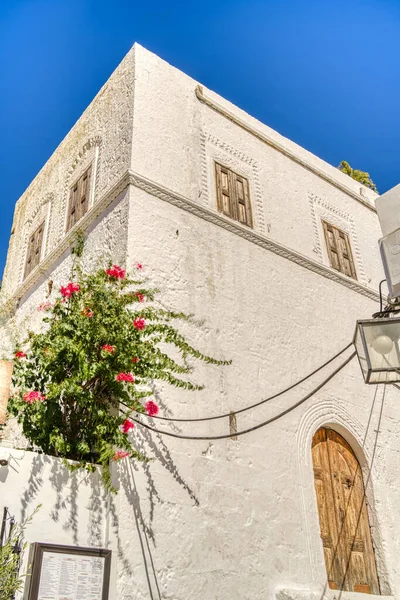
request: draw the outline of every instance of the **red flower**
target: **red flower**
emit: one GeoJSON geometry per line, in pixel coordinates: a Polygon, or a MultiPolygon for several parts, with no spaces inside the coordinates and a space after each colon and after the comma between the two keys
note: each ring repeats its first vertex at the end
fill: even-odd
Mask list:
{"type": "Polygon", "coordinates": [[[109,344],[105,344],[101,346],[101,349],[106,352],[111,353],[111,354],[115,352],[115,347],[109,344]]]}
{"type": "Polygon", "coordinates": [[[90,318],[91,317],[93,316],[93,312],[89,307],[85,307],[81,312],[82,315],[90,318]]]}
{"type": "Polygon", "coordinates": [[[130,455],[130,453],[126,451],[121,450],[117,450],[119,451],[116,451],[112,459],[114,461],[122,459],[130,455]]]}
{"type": "Polygon", "coordinates": [[[40,392],[36,391],[32,391],[25,393],[23,397],[23,400],[29,404],[30,404],[34,403],[38,401],[42,401],[46,400],[46,396],[42,395],[40,392]]]}
{"type": "Polygon", "coordinates": [[[116,279],[125,279],[126,277],[126,271],[117,265],[112,265],[112,268],[110,268],[106,270],[106,274],[116,279]]]}
{"type": "Polygon", "coordinates": [[[132,383],[134,382],[134,378],[132,374],[130,373],[121,373],[123,372],[116,374],[116,381],[120,381],[119,382],[123,381],[132,383]]]}
{"type": "Polygon", "coordinates": [[[21,351],[17,351],[15,354],[15,358],[18,358],[19,359],[27,357],[27,354],[21,351]]]}
{"type": "Polygon", "coordinates": [[[140,358],[138,357],[133,357],[132,360],[133,363],[138,363],[140,360],[140,358]]]}
{"type": "Polygon", "coordinates": [[[79,284],[73,283],[71,282],[66,285],[68,286],[61,286],[60,291],[61,295],[67,298],[71,298],[72,294],[80,291],[80,287],[79,284]]]}
{"type": "Polygon", "coordinates": [[[136,262],[134,265],[135,268],[139,270],[142,270],[143,268],[143,267],[142,263],[136,262]]]}
{"type": "Polygon", "coordinates": [[[53,305],[52,304],[50,301],[47,301],[40,304],[37,309],[38,312],[43,311],[45,312],[51,309],[53,305]]]}
{"type": "Polygon", "coordinates": [[[121,428],[123,433],[127,434],[130,430],[134,428],[134,422],[130,419],[128,418],[122,423],[121,428]]]}
{"type": "Polygon", "coordinates": [[[135,292],[134,295],[138,300],[140,302],[144,302],[145,299],[143,294],[139,293],[140,292],[135,292]]]}
{"type": "Polygon", "coordinates": [[[145,328],[146,324],[144,319],[138,317],[133,321],[133,325],[136,329],[141,330],[142,330],[145,328]]]}
{"type": "Polygon", "coordinates": [[[149,400],[145,405],[145,407],[146,411],[149,416],[154,416],[158,414],[159,410],[159,408],[157,404],[151,400],[149,400]]]}

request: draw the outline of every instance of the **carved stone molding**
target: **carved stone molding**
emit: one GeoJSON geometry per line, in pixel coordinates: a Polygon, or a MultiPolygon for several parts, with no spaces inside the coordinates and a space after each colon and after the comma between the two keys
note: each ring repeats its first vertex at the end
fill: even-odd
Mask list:
{"type": "Polygon", "coordinates": [[[52,192],[46,194],[36,202],[33,208],[25,222],[22,229],[22,250],[18,256],[18,281],[22,281],[24,271],[29,237],[38,226],[44,221],[45,223],[45,230],[42,245],[42,256],[45,256],[48,242],[48,233],[52,216],[52,208],[56,195],[52,192]]]}
{"type": "MultiPolygon", "coordinates": [[[[312,403],[303,414],[298,427],[296,442],[304,528],[310,560],[312,580],[317,582],[320,578],[323,555],[322,545],[314,542],[320,539],[319,523],[316,498],[314,488],[314,480],[311,449],[313,436],[320,427],[329,426],[345,437],[353,449],[360,463],[364,477],[364,482],[371,529],[374,533],[374,545],[378,550],[376,555],[382,593],[390,593],[386,565],[383,559],[384,555],[382,537],[375,505],[373,482],[371,471],[373,466],[376,440],[378,434],[371,425],[371,421],[363,425],[356,416],[347,409],[346,402],[341,398],[336,396],[312,403]]],[[[385,392],[380,397],[380,391],[377,387],[371,405],[371,417],[374,411],[379,412],[379,402],[384,403],[385,392]]]]}
{"type": "Polygon", "coordinates": [[[322,221],[326,221],[347,233],[349,237],[358,279],[360,281],[366,285],[368,284],[368,279],[365,272],[359,246],[357,233],[353,218],[347,212],[340,209],[329,201],[311,193],[310,192],[309,197],[315,237],[315,252],[319,257],[321,261],[329,264],[325,243],[322,221]]]}
{"type": "Polygon", "coordinates": [[[102,143],[102,137],[99,135],[93,135],[83,145],[79,151],[72,160],[66,172],[64,183],[64,187],[58,225],[59,238],[63,237],[66,224],[67,212],[67,207],[69,196],[69,189],[82,174],[91,163],[93,163],[93,174],[91,188],[91,197],[94,198],[99,170],[100,160],[101,156],[99,151],[102,143]]]}
{"type": "Polygon", "coordinates": [[[8,303],[15,303],[17,299],[22,297],[39,279],[62,255],[69,247],[77,230],[86,230],[89,226],[130,184],[156,197],[245,239],[259,246],[339,284],[374,301],[379,302],[379,296],[378,292],[336,271],[274,241],[230,219],[215,211],[176,193],[163,186],[129,170],[128,170],[106,194],[96,202],[80,221],[63,237],[58,245],[14,292],[8,303]]]}
{"type": "Polygon", "coordinates": [[[265,231],[265,223],[258,164],[255,160],[238,149],[233,147],[227,143],[211,133],[203,132],[201,136],[202,189],[202,196],[205,200],[204,204],[212,208],[216,205],[214,162],[218,162],[230,168],[237,173],[247,178],[250,186],[250,200],[252,208],[255,229],[264,235],[265,231]]]}
{"type": "Polygon", "coordinates": [[[228,110],[204,95],[202,86],[197,85],[195,89],[195,94],[198,100],[216,112],[220,114],[246,131],[264,143],[272,147],[290,159],[331,184],[356,200],[375,213],[376,209],[370,200],[365,198],[365,189],[360,187],[360,193],[358,194],[344,184],[334,178],[313,164],[298,156],[293,152],[266,134],[260,132],[246,123],[241,119],[228,110]]]}

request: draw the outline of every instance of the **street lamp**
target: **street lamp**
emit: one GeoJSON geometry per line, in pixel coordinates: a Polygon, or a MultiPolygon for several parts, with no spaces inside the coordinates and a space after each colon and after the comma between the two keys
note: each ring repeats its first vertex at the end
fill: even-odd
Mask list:
{"type": "Polygon", "coordinates": [[[353,341],[355,346],[365,382],[369,384],[390,383],[400,382],[400,184],[374,200],[383,235],[379,241],[380,251],[386,277],[379,285],[380,305],[380,311],[374,314],[372,319],[358,321],[353,341]],[[388,289],[387,305],[383,310],[382,293],[382,284],[386,281],[388,289]]]}
{"type": "Polygon", "coordinates": [[[377,313],[380,315],[376,318],[357,321],[357,325],[354,338],[354,343],[365,382],[369,384],[390,383],[400,382],[400,319],[393,316],[381,316],[385,313],[377,313]]]}

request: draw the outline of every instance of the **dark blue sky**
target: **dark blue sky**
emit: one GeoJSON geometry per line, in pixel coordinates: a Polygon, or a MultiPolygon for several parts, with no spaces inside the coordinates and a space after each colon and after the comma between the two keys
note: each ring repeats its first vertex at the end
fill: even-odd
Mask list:
{"type": "Polygon", "coordinates": [[[200,1],[130,0],[0,0],[0,56],[1,72],[0,115],[0,173],[1,177],[0,272],[4,264],[15,202],[134,42],[138,42],[288,137],[334,165],[345,159],[354,167],[368,170],[382,193],[400,181],[400,0],[204,0],[200,1]]]}

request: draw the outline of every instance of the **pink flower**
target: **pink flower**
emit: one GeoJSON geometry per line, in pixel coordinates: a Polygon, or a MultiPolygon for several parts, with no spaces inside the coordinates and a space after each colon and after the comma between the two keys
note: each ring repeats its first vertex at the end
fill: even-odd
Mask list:
{"type": "Polygon", "coordinates": [[[89,307],[85,307],[81,312],[82,315],[90,318],[91,317],[93,316],[93,312],[89,307]]]}
{"type": "Polygon", "coordinates": [[[137,261],[134,265],[135,268],[139,270],[142,270],[143,268],[143,267],[142,263],[138,262],[137,261]]]}
{"type": "Polygon", "coordinates": [[[42,395],[40,392],[36,391],[32,391],[25,393],[23,397],[23,400],[29,404],[30,404],[34,403],[38,401],[42,401],[46,400],[46,396],[42,395]]]}
{"type": "Polygon", "coordinates": [[[134,422],[130,419],[128,418],[122,423],[121,428],[123,433],[127,434],[130,430],[134,428],[134,422]]]}
{"type": "Polygon", "coordinates": [[[27,357],[27,354],[21,351],[17,351],[15,354],[15,358],[19,359],[27,357]]]}
{"type": "Polygon", "coordinates": [[[138,300],[140,302],[144,302],[145,299],[143,294],[139,293],[140,292],[135,292],[134,295],[138,300]]]}
{"type": "Polygon", "coordinates": [[[146,324],[144,319],[138,317],[133,321],[133,325],[136,329],[141,330],[142,330],[145,328],[146,324]]]}
{"type": "Polygon", "coordinates": [[[114,461],[122,459],[130,455],[130,453],[126,451],[121,450],[117,450],[119,451],[116,451],[112,459],[114,461]]]}
{"type": "Polygon", "coordinates": [[[112,268],[110,268],[106,270],[106,274],[116,279],[125,279],[126,277],[126,271],[117,265],[112,265],[112,268]]]}
{"type": "Polygon", "coordinates": [[[106,352],[111,353],[111,354],[115,352],[115,347],[109,344],[105,344],[101,346],[101,349],[106,352]]]}
{"type": "Polygon", "coordinates": [[[140,360],[140,358],[138,357],[133,357],[132,360],[133,363],[138,363],[140,360]]]}
{"type": "Polygon", "coordinates": [[[43,311],[45,312],[51,309],[53,305],[52,304],[50,301],[47,301],[40,304],[37,309],[38,312],[43,311]]]}
{"type": "Polygon", "coordinates": [[[158,414],[159,410],[159,408],[157,404],[151,400],[149,400],[145,405],[145,407],[146,411],[149,416],[154,416],[158,414]]]}
{"type": "Polygon", "coordinates": [[[134,378],[132,374],[130,373],[121,373],[123,372],[116,374],[116,381],[120,381],[119,382],[123,381],[132,383],[134,382],[134,378]]]}
{"type": "Polygon", "coordinates": [[[68,286],[63,286],[60,288],[60,292],[63,297],[69,298],[73,295],[72,294],[80,291],[80,287],[79,284],[73,283],[71,282],[66,285],[68,286]]]}

